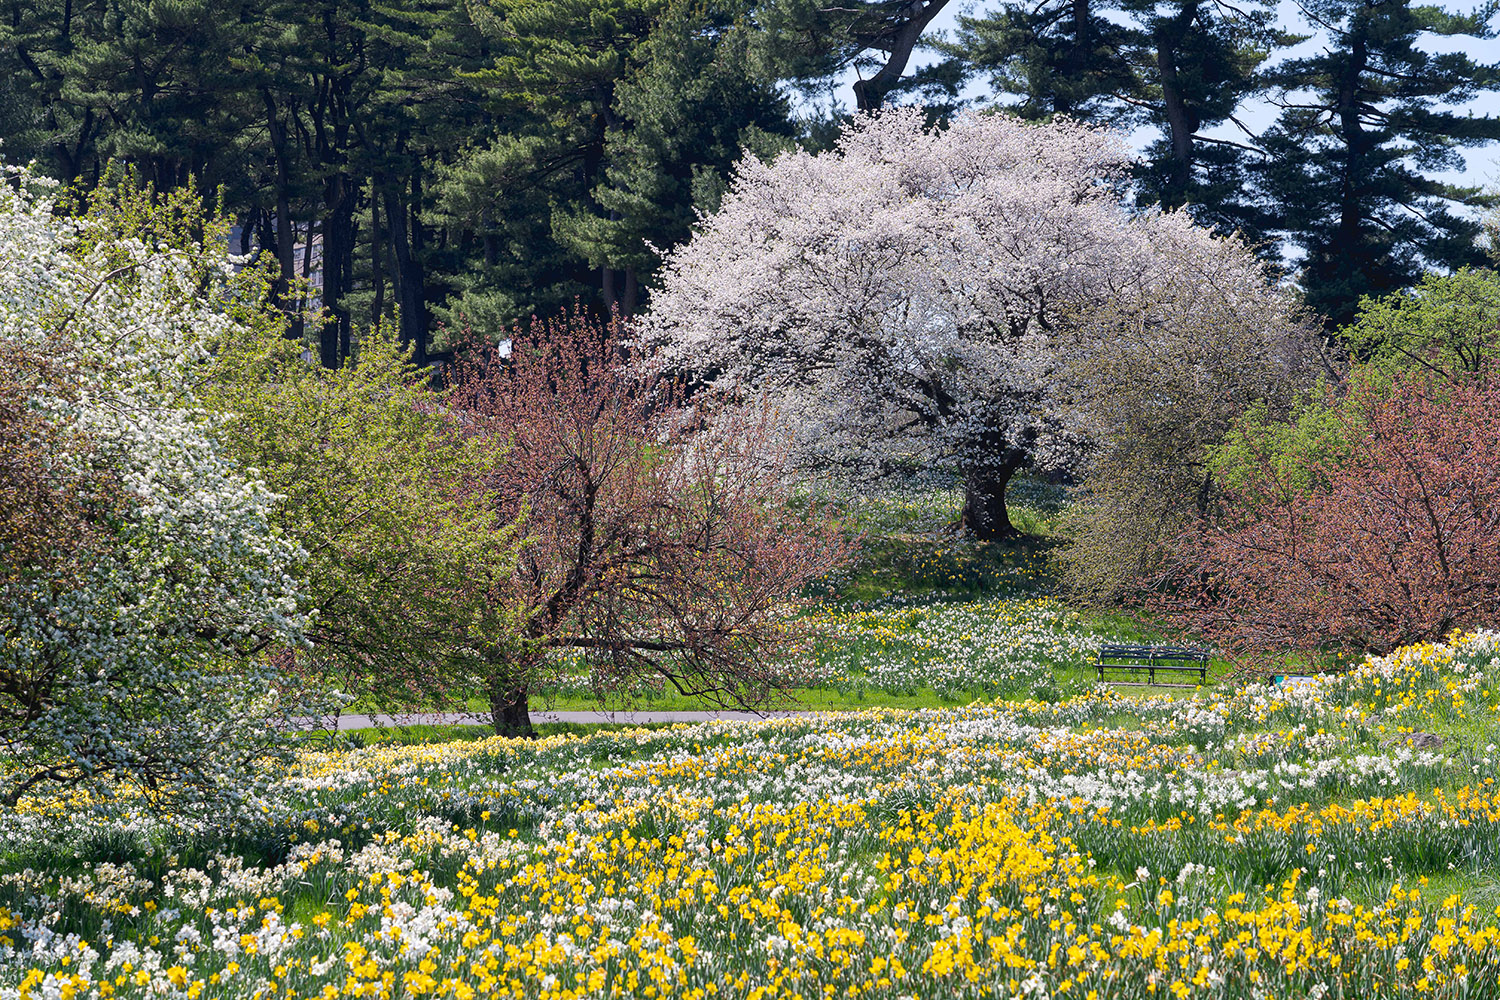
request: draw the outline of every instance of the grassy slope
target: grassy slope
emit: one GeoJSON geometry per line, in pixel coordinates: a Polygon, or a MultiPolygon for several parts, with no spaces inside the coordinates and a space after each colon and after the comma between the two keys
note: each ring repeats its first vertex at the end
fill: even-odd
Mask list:
{"type": "MultiPolygon", "coordinates": [[[[858,556],[829,597],[830,609],[854,609],[898,602],[904,606],[933,607],[961,605],[993,597],[1040,597],[1054,595],[1058,589],[1051,565],[1051,553],[1063,542],[1056,530],[1058,516],[1067,499],[1064,489],[1021,477],[1011,490],[1010,516],[1022,535],[1005,541],[981,545],[956,538],[946,526],[957,518],[960,497],[954,492],[937,490],[867,499],[858,511],[865,538],[858,556]]],[[[881,689],[862,682],[857,673],[843,683],[791,689],[784,707],[812,709],[907,708],[949,707],[989,699],[996,694],[981,687],[941,691],[923,685],[900,691],[881,689]]],[[[694,710],[717,707],[668,691],[631,697],[609,696],[602,705],[592,697],[561,695],[536,701],[535,707],[562,710],[694,710]]],[[[1090,630],[1123,641],[1163,641],[1169,637],[1148,617],[1117,609],[1074,608],[1090,630]]],[[[1097,681],[1091,657],[1053,664],[1058,695],[1078,693],[1097,681]]],[[[881,654],[874,639],[842,641],[840,655],[854,662],[881,654]]],[[[1210,684],[1220,680],[1233,668],[1217,660],[1210,665],[1210,684]]],[[[1193,683],[1155,688],[1165,693],[1190,693],[1193,683]]]]}
{"type": "MultiPolygon", "coordinates": [[[[1055,527],[1068,495],[1064,489],[1022,477],[1011,488],[1010,515],[1022,534],[1014,539],[983,545],[959,539],[947,527],[958,517],[960,498],[955,490],[929,489],[864,498],[855,509],[855,518],[865,537],[855,561],[832,584],[824,606],[830,614],[876,608],[961,609],[989,599],[1049,597],[1059,591],[1051,567],[1051,554],[1062,542],[1055,527]]],[[[949,707],[1027,692],[956,684],[942,690],[918,683],[897,687],[871,684],[860,665],[893,655],[876,634],[856,628],[847,631],[833,644],[813,651],[813,659],[836,660],[848,666],[836,682],[791,688],[781,699],[758,706],[768,710],[795,709],[928,708],[949,707]]],[[[726,707],[666,690],[608,695],[602,702],[586,692],[573,691],[533,694],[532,710],[691,711],[726,707]]],[[[1122,610],[1073,607],[1083,629],[1121,641],[1159,641],[1184,637],[1170,636],[1146,616],[1122,610]]],[[[1064,697],[1084,690],[1097,681],[1090,654],[1053,661],[1053,697],[1064,697]]],[[[1210,685],[1226,678],[1233,665],[1217,660],[1210,664],[1210,685]]],[[[1190,693],[1196,686],[1185,678],[1181,685],[1159,685],[1151,690],[1179,695],[1190,693]]],[[[488,704],[474,699],[467,708],[487,712],[488,704]]],[[[374,708],[355,705],[351,713],[374,708]]]]}

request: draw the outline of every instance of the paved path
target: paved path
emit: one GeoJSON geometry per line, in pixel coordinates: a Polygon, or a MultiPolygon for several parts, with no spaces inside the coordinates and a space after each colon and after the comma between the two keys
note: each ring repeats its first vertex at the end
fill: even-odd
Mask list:
{"type": "MultiPolygon", "coordinates": [[[[764,713],[741,711],[534,711],[529,714],[533,724],[551,723],[614,724],[634,725],[654,723],[697,722],[716,720],[743,720],[750,721],[767,718],[814,714],[803,711],[771,711],[764,713]]],[[[340,731],[377,727],[448,724],[477,725],[491,725],[490,716],[482,713],[412,713],[370,715],[346,714],[339,716],[338,727],[340,731]]],[[[311,728],[315,721],[298,719],[298,723],[311,728]]]]}

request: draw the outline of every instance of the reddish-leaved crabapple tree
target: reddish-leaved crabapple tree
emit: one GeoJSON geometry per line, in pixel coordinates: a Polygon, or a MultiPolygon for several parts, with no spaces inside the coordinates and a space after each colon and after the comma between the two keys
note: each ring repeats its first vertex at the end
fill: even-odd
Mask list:
{"type": "Polygon", "coordinates": [[[1493,376],[1446,382],[1425,373],[1403,373],[1389,381],[1357,380],[1348,397],[1326,412],[1321,434],[1335,447],[1308,447],[1292,459],[1274,437],[1241,438],[1233,492],[1223,523],[1205,525],[1185,539],[1176,573],[1182,589],[1165,605],[1181,623],[1234,646],[1253,651],[1337,642],[1379,652],[1422,640],[1441,640],[1453,629],[1493,624],[1500,613],[1500,385],[1493,376]]]}
{"type": "Polygon", "coordinates": [[[809,467],[879,473],[895,459],[955,467],[967,486],[963,524],[980,540],[1013,533],[1005,504],[1006,485],[1019,468],[1054,470],[1074,464],[1089,434],[1070,420],[1074,355],[1096,343],[1103,311],[1127,329],[1153,331],[1168,323],[1192,325],[1194,302],[1286,323],[1287,300],[1270,287],[1255,256],[1237,240],[1217,238],[1181,213],[1131,212],[1118,196],[1131,156],[1122,136],[1076,123],[1028,124],[1003,114],[964,114],[945,128],[927,128],[922,111],[908,107],[855,118],[831,152],[786,152],[769,164],[745,158],[718,212],[702,220],[696,234],[668,258],[641,333],[659,361],[733,394],[751,391],[774,404],[795,429],[793,454],[809,467]]]}
{"type": "Polygon", "coordinates": [[[495,598],[510,604],[520,625],[513,640],[491,646],[485,681],[497,733],[529,734],[528,700],[560,652],[586,655],[602,688],[649,676],[717,704],[748,705],[763,701],[785,686],[774,655],[799,637],[795,616],[800,588],[839,565],[849,548],[839,529],[816,508],[792,503],[768,418],[739,415],[720,420],[685,410],[673,385],[628,363],[620,322],[598,323],[573,312],[514,331],[508,358],[482,348],[460,358],[453,371],[453,402],[478,430],[510,442],[504,463],[483,485],[495,496],[502,520],[519,520],[525,533],[517,569],[495,598]]]}

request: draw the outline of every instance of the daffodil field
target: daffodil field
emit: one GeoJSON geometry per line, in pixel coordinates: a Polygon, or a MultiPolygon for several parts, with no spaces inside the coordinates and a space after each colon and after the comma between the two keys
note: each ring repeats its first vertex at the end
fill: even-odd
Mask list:
{"type": "Polygon", "coordinates": [[[1500,868],[1500,633],[1477,633],[1368,660],[1351,672],[1276,688],[1262,683],[1174,699],[1099,688],[1055,702],[1030,699],[941,710],[861,712],[519,741],[501,739],[350,751],[306,750],[247,796],[237,813],[198,823],[134,810],[128,801],[26,800],[2,819],[0,997],[732,997],[1319,998],[1500,996],[1500,931],[1494,875],[1500,868]]]}
{"type": "MultiPolygon", "coordinates": [[[[894,596],[856,605],[830,605],[808,621],[820,638],[778,664],[781,683],[797,691],[829,689],[860,694],[910,694],[928,689],[947,701],[984,697],[1017,696],[1055,699],[1061,688],[1057,669],[1092,663],[1101,642],[1110,638],[1094,622],[1050,596],[999,596],[962,600],[912,600],[894,596]]],[[[543,695],[591,699],[599,683],[582,660],[550,676],[543,695]]],[[[629,692],[646,706],[662,689],[640,685],[629,692]]]]}
{"type": "Polygon", "coordinates": [[[819,617],[818,626],[831,640],[792,665],[803,682],[838,687],[866,686],[873,690],[901,693],[929,687],[944,698],[975,691],[991,696],[1014,694],[1044,696],[1056,690],[1056,667],[1093,662],[1103,637],[1092,623],[1054,598],[1012,596],[948,603],[911,603],[895,597],[855,609],[832,610],[819,617]]]}

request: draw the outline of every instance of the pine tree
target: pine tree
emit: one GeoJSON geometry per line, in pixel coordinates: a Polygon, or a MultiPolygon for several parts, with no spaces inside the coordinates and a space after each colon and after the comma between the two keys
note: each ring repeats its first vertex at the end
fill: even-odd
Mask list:
{"type": "Polygon", "coordinates": [[[1307,301],[1334,329],[1351,321],[1363,295],[1382,295],[1412,285],[1425,269],[1483,264],[1485,255],[1477,240],[1482,225],[1463,211],[1496,203],[1478,187],[1440,182],[1433,173],[1463,168],[1462,149],[1500,140],[1500,116],[1464,114],[1451,109],[1495,91],[1500,65],[1479,63],[1463,52],[1433,54],[1420,47],[1422,35],[1493,38],[1494,3],[1465,16],[1403,0],[1308,0],[1303,12],[1331,36],[1331,44],[1319,53],[1289,62],[1275,72],[1281,116],[1264,141],[1275,157],[1264,173],[1264,187],[1275,203],[1276,225],[1288,243],[1304,253],[1299,279],[1307,301]]]}
{"type": "Polygon", "coordinates": [[[99,36],[105,4],[58,0],[6,0],[0,20],[0,91],[6,99],[0,113],[3,122],[4,156],[9,162],[25,162],[34,158],[55,177],[71,181],[86,176],[96,182],[98,173],[97,141],[106,124],[92,107],[61,97],[70,77],[67,61],[79,43],[99,36]]]}
{"type": "Polygon", "coordinates": [[[606,303],[618,298],[619,277],[609,267],[592,271],[554,235],[553,216],[596,207],[589,193],[602,176],[608,131],[616,124],[615,89],[665,8],[665,0],[487,0],[473,8],[475,23],[493,50],[491,65],[466,75],[477,86],[492,121],[487,140],[466,151],[439,179],[438,206],[451,228],[475,236],[482,255],[463,278],[444,318],[458,324],[477,322],[489,329],[534,312],[551,312],[594,287],[606,303]]]}
{"type": "Polygon", "coordinates": [[[699,210],[713,210],[734,165],[745,148],[766,157],[792,145],[793,133],[787,103],[770,82],[756,79],[749,65],[746,34],[733,19],[744,10],[739,3],[720,3],[717,9],[673,7],[636,54],[637,64],[615,89],[615,123],[607,132],[601,182],[590,192],[599,209],[557,213],[553,229],[561,243],[596,267],[625,272],[626,286],[611,304],[630,314],[640,302],[632,290],[656,269],[660,252],[686,240],[699,210]]]}
{"type": "Polygon", "coordinates": [[[702,5],[672,0],[559,0],[513,5],[494,0],[477,21],[495,49],[492,66],[467,76],[481,87],[493,121],[491,139],[444,169],[437,200],[451,227],[475,234],[484,255],[459,280],[445,319],[492,329],[529,314],[553,311],[580,296],[599,308],[632,312],[640,302],[642,281],[655,265],[658,251],[686,238],[696,198],[720,189],[743,144],[772,149],[793,131],[785,101],[754,73],[746,35],[738,25],[746,9],[734,0],[702,5]]]}
{"type": "Polygon", "coordinates": [[[957,41],[946,48],[969,66],[971,72],[986,74],[994,91],[1014,97],[1013,111],[1030,120],[1046,120],[1058,114],[1089,121],[1107,120],[1122,124],[1140,117],[1132,100],[1139,99],[1144,84],[1126,53],[1139,45],[1139,33],[1111,19],[1091,0],[1051,0],[1039,5],[1011,3],[984,17],[961,17],[957,41]]]}
{"type": "Polygon", "coordinates": [[[1132,56],[1144,85],[1145,122],[1159,130],[1161,137],[1147,148],[1144,167],[1137,172],[1142,200],[1171,208],[1190,206],[1200,221],[1258,237],[1267,225],[1263,207],[1245,196],[1247,170],[1263,156],[1254,139],[1241,125],[1238,140],[1209,137],[1203,132],[1229,122],[1239,125],[1236,114],[1243,102],[1263,90],[1259,69],[1276,48],[1298,40],[1273,28],[1271,10],[1254,4],[1232,10],[1203,0],[1182,0],[1160,7],[1148,0],[1129,0],[1126,8],[1139,32],[1139,42],[1132,56]]]}
{"type": "Polygon", "coordinates": [[[1176,0],[1162,5],[1144,0],[1051,0],[1040,5],[1011,2],[986,17],[961,17],[958,38],[943,47],[975,74],[986,74],[996,92],[1011,98],[1011,110],[1032,120],[1064,115],[1128,130],[1149,126],[1160,132],[1137,175],[1139,199],[1173,208],[1189,205],[1200,219],[1226,229],[1259,230],[1264,221],[1255,207],[1241,197],[1247,158],[1258,152],[1252,144],[1208,136],[1203,133],[1231,120],[1240,104],[1259,89],[1257,70],[1275,46],[1291,40],[1273,30],[1270,11],[1262,3],[1231,8],[1198,0],[1176,0]]]}
{"type": "Polygon", "coordinates": [[[246,26],[241,4],[186,0],[154,2],[47,2],[10,2],[0,27],[0,71],[19,103],[2,113],[18,116],[20,129],[5,133],[7,159],[34,154],[61,179],[97,184],[107,160],[129,161],[140,177],[162,191],[176,189],[192,177],[205,195],[224,184],[243,192],[244,168],[240,140],[249,123],[241,62],[235,57],[245,48],[246,26]]]}
{"type": "Polygon", "coordinates": [[[903,93],[924,92],[929,99],[954,101],[960,83],[953,64],[941,64],[904,77],[911,56],[921,45],[925,30],[947,5],[948,0],[859,0],[831,5],[812,0],[766,0],[754,9],[756,56],[769,76],[792,79],[811,91],[830,86],[851,68],[860,75],[853,86],[857,110],[874,111],[903,93]]]}
{"type": "Polygon", "coordinates": [[[369,20],[372,71],[379,76],[359,125],[361,173],[368,176],[368,191],[358,223],[359,241],[355,258],[355,277],[359,290],[350,294],[351,309],[378,321],[398,315],[401,342],[413,350],[418,365],[427,363],[434,306],[460,286],[471,261],[435,227],[432,187],[434,173],[453,160],[470,137],[491,127],[474,84],[464,76],[486,66],[486,44],[463,4],[450,0],[373,0],[369,20]]]}

